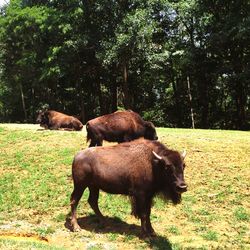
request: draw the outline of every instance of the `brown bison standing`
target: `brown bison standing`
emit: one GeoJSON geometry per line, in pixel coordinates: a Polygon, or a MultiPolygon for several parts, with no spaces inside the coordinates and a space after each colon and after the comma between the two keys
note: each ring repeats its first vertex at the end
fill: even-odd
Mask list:
{"type": "Polygon", "coordinates": [[[152,141],[140,139],[132,142],[128,142],[106,147],[95,147],[86,149],[78,153],[75,157],[72,166],[72,173],[74,185],[74,189],[71,195],[71,224],[74,231],[81,229],[77,223],[76,210],[79,201],[84,191],[87,187],[90,191],[88,201],[95,213],[100,219],[104,218],[99,209],[98,204],[99,191],[100,189],[108,193],[115,194],[121,194],[130,196],[132,201],[132,214],[140,218],[143,236],[154,236],[155,234],[150,221],[150,215],[153,198],[161,192],[165,198],[170,199],[175,205],[181,201],[181,194],[187,190],[187,186],[184,180],[184,155],[172,150],[168,149],[158,141],[152,141]]]}
{"type": "Polygon", "coordinates": [[[77,131],[82,129],[83,125],[78,119],[72,116],[66,115],[62,113],[55,111],[51,110],[47,110],[47,111],[40,112],[36,121],[38,123],[40,123],[40,126],[45,128],[47,129],[51,129],[55,130],[59,129],[72,130],[77,130],[77,131]]]}
{"type": "Polygon", "coordinates": [[[131,141],[140,137],[144,137],[145,139],[154,140],[158,139],[155,128],[152,122],[148,122],[143,120],[140,115],[130,110],[125,111],[118,111],[114,113],[109,114],[98,117],[87,122],[86,126],[87,134],[87,141],[91,140],[89,147],[96,146],[101,146],[104,140],[111,142],[117,142],[119,143],[124,142],[131,141]]]}

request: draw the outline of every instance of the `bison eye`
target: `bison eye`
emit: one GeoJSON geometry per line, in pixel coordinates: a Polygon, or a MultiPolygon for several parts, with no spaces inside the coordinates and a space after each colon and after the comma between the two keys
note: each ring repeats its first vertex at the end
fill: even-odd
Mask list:
{"type": "Polygon", "coordinates": [[[166,164],[165,167],[166,170],[169,171],[174,172],[175,169],[173,165],[171,164],[166,164]]]}

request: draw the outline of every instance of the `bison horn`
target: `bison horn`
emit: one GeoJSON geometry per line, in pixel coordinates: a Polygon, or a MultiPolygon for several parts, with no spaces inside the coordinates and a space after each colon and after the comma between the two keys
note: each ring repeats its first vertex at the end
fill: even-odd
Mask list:
{"type": "Polygon", "coordinates": [[[184,150],[181,155],[182,155],[182,156],[184,160],[187,154],[186,150],[184,150]]]}
{"type": "Polygon", "coordinates": [[[152,151],[152,152],[157,159],[162,160],[162,157],[157,154],[156,152],[152,151]]]}

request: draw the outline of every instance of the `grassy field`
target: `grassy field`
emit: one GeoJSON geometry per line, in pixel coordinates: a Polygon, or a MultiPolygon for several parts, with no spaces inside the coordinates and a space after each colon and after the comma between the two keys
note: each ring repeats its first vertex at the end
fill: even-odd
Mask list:
{"type": "Polygon", "coordinates": [[[130,206],[129,199],[123,196],[101,193],[99,200],[100,209],[107,218],[105,226],[99,224],[87,202],[88,190],[84,194],[78,208],[78,216],[82,231],[75,233],[69,231],[66,217],[70,210],[69,200],[72,190],[71,167],[72,159],[76,152],[87,147],[85,129],[81,132],[51,131],[44,131],[37,125],[0,124],[0,249],[99,249],[246,249],[250,249],[250,156],[250,132],[211,130],[198,130],[157,128],[159,140],[172,149],[187,150],[185,178],[189,186],[188,191],[183,194],[183,200],[180,205],[174,206],[170,203],[165,203],[157,197],[152,209],[151,222],[158,236],[154,239],[140,239],[140,222],[130,215],[130,206]]]}

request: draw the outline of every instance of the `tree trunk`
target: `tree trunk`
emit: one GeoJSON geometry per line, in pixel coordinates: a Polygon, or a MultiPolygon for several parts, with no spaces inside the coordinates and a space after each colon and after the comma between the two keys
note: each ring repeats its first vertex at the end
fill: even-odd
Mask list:
{"type": "MultiPolygon", "coordinates": [[[[209,109],[209,96],[208,94],[209,86],[211,86],[211,81],[209,78],[209,76],[206,76],[205,70],[206,71],[205,67],[201,66],[202,67],[198,68],[196,74],[195,73],[195,78],[197,82],[198,96],[198,104],[197,111],[199,110],[200,117],[199,122],[199,127],[205,129],[209,127],[208,125],[209,109]]],[[[204,60],[205,59],[201,59],[202,64],[204,60]]]]}
{"type": "Polygon", "coordinates": [[[21,97],[22,102],[22,106],[24,114],[24,118],[26,122],[27,120],[27,113],[26,109],[24,96],[22,84],[21,83],[19,84],[21,97]]]}
{"type": "Polygon", "coordinates": [[[115,76],[112,80],[111,87],[111,93],[112,91],[111,96],[112,96],[111,105],[112,112],[113,112],[117,111],[118,107],[118,91],[117,86],[116,79],[115,76]]]}
{"type": "Polygon", "coordinates": [[[192,125],[193,130],[195,127],[194,115],[193,110],[192,101],[192,97],[190,83],[190,79],[188,75],[187,77],[187,81],[188,93],[190,105],[190,114],[192,125]]]}
{"type": "Polygon", "coordinates": [[[130,108],[129,94],[128,87],[128,73],[127,66],[125,63],[123,66],[123,92],[124,98],[123,103],[125,108],[128,109],[130,108]]]}
{"type": "Polygon", "coordinates": [[[78,103],[80,107],[80,119],[83,124],[85,124],[86,120],[86,116],[84,100],[84,94],[83,83],[81,79],[79,78],[77,79],[76,80],[76,84],[77,88],[76,86],[77,93],[76,95],[78,99],[78,103]]]}
{"type": "Polygon", "coordinates": [[[240,81],[237,81],[236,89],[236,98],[237,116],[237,128],[241,130],[247,129],[246,128],[246,116],[245,107],[246,99],[244,95],[244,92],[242,84],[240,81]]]}
{"type": "Polygon", "coordinates": [[[100,111],[100,115],[102,115],[106,113],[106,109],[103,95],[101,87],[101,84],[100,77],[98,77],[97,82],[97,89],[99,101],[100,111]]]}
{"type": "Polygon", "coordinates": [[[237,120],[236,124],[237,128],[238,129],[242,130],[246,129],[247,125],[246,113],[247,97],[247,93],[246,89],[244,85],[244,80],[246,81],[245,77],[242,80],[241,76],[244,71],[243,62],[243,51],[241,50],[231,49],[232,60],[233,64],[232,66],[236,76],[233,80],[234,82],[232,85],[235,92],[235,98],[237,114],[236,116],[237,120]]]}
{"type": "Polygon", "coordinates": [[[82,123],[85,124],[86,122],[86,118],[85,107],[83,99],[83,95],[82,95],[80,103],[80,109],[81,107],[80,114],[80,118],[82,123]]]}
{"type": "Polygon", "coordinates": [[[85,108],[83,102],[81,106],[80,117],[81,121],[84,125],[86,123],[85,112],[85,108]]]}
{"type": "Polygon", "coordinates": [[[203,82],[200,87],[201,89],[200,101],[201,105],[201,124],[202,128],[207,129],[208,127],[208,123],[209,107],[208,102],[209,104],[208,95],[208,86],[209,84],[205,78],[203,81],[203,82]]]}
{"type": "Polygon", "coordinates": [[[32,122],[34,122],[36,118],[35,115],[35,91],[33,86],[32,89],[32,122]]]}
{"type": "Polygon", "coordinates": [[[56,89],[55,82],[52,80],[50,80],[48,84],[47,92],[48,98],[49,108],[52,109],[56,110],[58,109],[56,101],[56,89]]]}
{"type": "Polygon", "coordinates": [[[178,80],[177,76],[175,79],[173,76],[172,80],[172,84],[174,96],[174,102],[176,114],[176,117],[177,127],[182,127],[182,119],[181,115],[182,116],[180,111],[179,98],[177,88],[178,80]]]}

